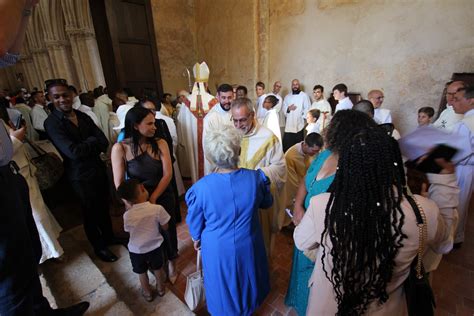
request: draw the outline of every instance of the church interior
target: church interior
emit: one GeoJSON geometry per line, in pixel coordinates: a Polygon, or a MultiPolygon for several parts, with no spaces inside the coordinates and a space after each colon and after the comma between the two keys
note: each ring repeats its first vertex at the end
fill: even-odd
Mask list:
{"type": "MultiPolygon", "coordinates": [[[[281,82],[281,96],[292,93],[292,80],[298,79],[302,89],[312,98],[313,85],[323,85],[326,100],[331,97],[331,87],[344,82],[353,102],[368,98],[367,93],[376,88],[384,93],[383,107],[391,111],[394,126],[403,138],[417,128],[418,108],[431,106],[438,114],[446,103],[446,83],[452,80],[463,80],[474,85],[474,0],[395,0],[298,0],[288,1],[266,0],[40,0],[29,19],[20,59],[16,65],[0,69],[0,88],[4,96],[23,88],[27,91],[44,90],[46,79],[63,78],[81,93],[91,91],[100,86],[106,87],[111,100],[115,92],[124,88],[138,99],[147,91],[161,97],[167,92],[174,103],[182,90],[191,92],[194,83],[193,66],[205,61],[209,68],[208,88],[213,96],[222,83],[248,87],[248,97],[255,102],[258,97],[254,88],[257,82],[263,82],[270,93],[275,81],[281,82]]],[[[39,269],[44,293],[52,307],[72,305],[80,301],[89,301],[91,305],[85,315],[210,315],[204,305],[192,312],[185,303],[187,277],[196,271],[196,254],[186,220],[187,206],[182,193],[179,200],[181,222],[176,223],[179,255],[176,260],[177,280],[172,284],[167,282],[165,295],[148,302],[143,301],[138,280],[132,271],[127,248],[117,245],[110,247],[119,259],[112,263],[103,262],[94,255],[83,230],[80,203],[64,176],[52,187],[41,192],[45,202],[62,228],[58,241],[65,252],[61,260],[48,260],[40,264],[39,269]]],[[[471,213],[467,220],[465,238],[461,248],[444,255],[437,269],[430,276],[436,302],[435,315],[474,315],[474,217],[471,213]]],[[[270,259],[270,292],[254,315],[299,315],[296,311],[284,303],[289,281],[294,243],[292,228],[283,228],[275,236],[275,248],[270,259]]],[[[123,229],[124,207],[112,193],[110,212],[114,232],[121,237],[127,236],[123,229]]],[[[114,191],[109,148],[106,159],[110,191],[114,191]]],[[[192,179],[184,174],[183,183],[186,190],[193,185],[192,179]]],[[[470,198],[469,210],[474,209],[474,199],[470,198]]]]}

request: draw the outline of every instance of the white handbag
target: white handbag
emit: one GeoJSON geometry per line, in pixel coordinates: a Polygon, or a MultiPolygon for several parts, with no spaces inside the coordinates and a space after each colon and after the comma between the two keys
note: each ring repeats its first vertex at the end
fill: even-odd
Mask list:
{"type": "Polygon", "coordinates": [[[197,255],[196,272],[190,274],[187,278],[186,290],[184,295],[185,301],[190,310],[194,311],[204,304],[205,300],[205,296],[204,283],[202,271],[201,266],[201,250],[198,250],[197,255]]]}

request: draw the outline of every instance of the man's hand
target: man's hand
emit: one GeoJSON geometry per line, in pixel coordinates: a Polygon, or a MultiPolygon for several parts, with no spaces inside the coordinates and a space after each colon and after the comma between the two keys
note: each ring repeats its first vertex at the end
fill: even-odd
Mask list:
{"type": "Polygon", "coordinates": [[[297,106],[293,104],[292,103],[289,107],[288,105],[288,110],[291,111],[293,111],[297,109],[297,106]]]}
{"type": "Polygon", "coordinates": [[[194,249],[197,251],[199,251],[201,247],[201,243],[199,239],[198,241],[194,241],[194,249]]]}
{"type": "Polygon", "coordinates": [[[10,131],[10,135],[14,137],[22,142],[25,140],[26,136],[26,126],[24,126],[16,130],[11,129],[10,131]]]}

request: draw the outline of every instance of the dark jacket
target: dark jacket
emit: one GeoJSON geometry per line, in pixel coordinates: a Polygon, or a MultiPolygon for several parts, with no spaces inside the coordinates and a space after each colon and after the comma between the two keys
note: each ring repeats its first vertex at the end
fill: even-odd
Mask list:
{"type": "Polygon", "coordinates": [[[103,132],[94,123],[88,115],[79,111],[73,110],[76,113],[78,121],[78,126],[75,126],[61,111],[54,109],[44,123],[45,130],[52,142],[64,158],[65,168],[70,180],[86,180],[94,178],[95,174],[104,170],[104,165],[100,158],[100,152],[106,152],[109,144],[103,132]]]}

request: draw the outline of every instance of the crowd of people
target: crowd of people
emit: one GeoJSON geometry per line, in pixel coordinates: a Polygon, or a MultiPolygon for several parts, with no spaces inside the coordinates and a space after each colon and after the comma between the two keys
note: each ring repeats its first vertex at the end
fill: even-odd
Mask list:
{"type": "MultiPolygon", "coordinates": [[[[364,100],[351,102],[346,84],[336,84],[331,91],[331,104],[325,97],[324,86],[314,85],[313,103],[296,78],[291,81],[290,92],[283,98],[281,81],[274,82],[271,93],[262,81],[255,85],[256,100],[248,99],[248,89],[242,85],[220,84],[214,96],[208,88],[209,68],[204,63],[194,65],[196,84],[191,91],[178,91],[175,101],[167,92],[158,100],[155,93],[145,93],[136,98],[130,90],[122,89],[110,94],[101,86],[89,91],[79,92],[62,78],[45,81],[45,90],[2,92],[0,99],[0,117],[13,145],[13,158],[29,188],[29,202],[42,247],[41,262],[64,254],[58,239],[61,229],[42,198],[25,140],[51,142],[63,160],[67,177],[81,204],[85,233],[97,257],[106,262],[115,262],[118,258],[108,247],[113,244],[127,244],[134,272],[138,274],[143,296],[148,302],[165,293],[164,280],[175,282],[178,275],[175,262],[179,254],[176,226],[181,220],[180,199],[184,194],[188,209],[186,219],[196,250],[201,251],[208,311],[216,315],[250,315],[257,310],[271,289],[269,273],[276,234],[284,227],[295,227],[291,275],[285,302],[300,315],[351,314],[405,314],[403,285],[419,244],[415,216],[408,199],[412,195],[426,216],[428,251],[436,254],[425,258],[426,272],[435,271],[442,254],[461,247],[473,184],[474,89],[461,81],[450,82],[446,88],[447,105],[436,121],[433,107],[423,107],[418,110],[418,129],[400,136],[389,110],[382,107],[384,95],[382,90],[370,90],[364,100]],[[436,130],[462,140],[455,156],[435,160],[440,171],[424,174],[424,191],[410,185],[410,169],[407,178],[399,142],[420,130],[436,130]],[[106,165],[110,159],[116,195],[125,203],[124,230],[130,233],[129,241],[114,236],[109,212],[110,196],[106,165]],[[156,290],[149,286],[148,270],[153,271],[157,281],[156,290]],[[190,180],[193,185],[186,192],[182,178],[190,180]]],[[[430,154],[428,149],[418,163],[430,154]]]]}

